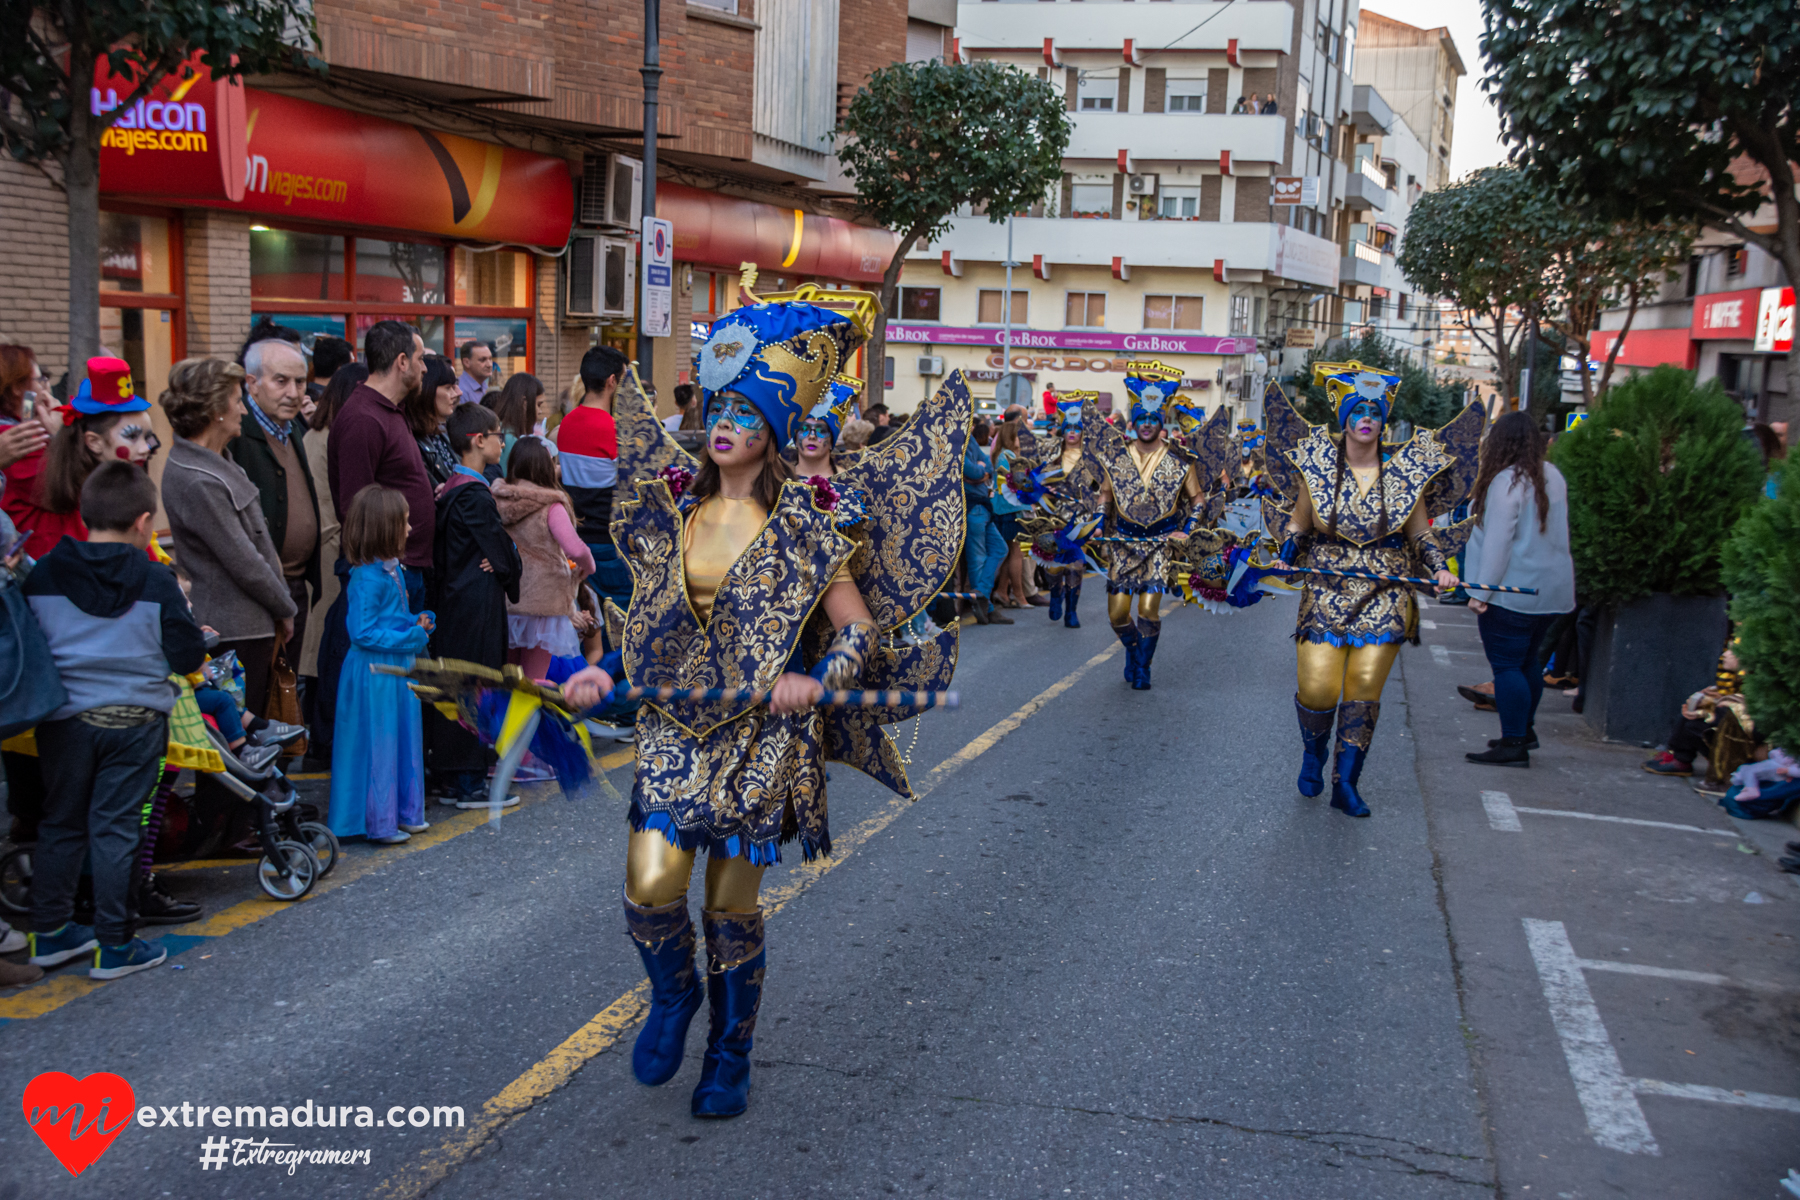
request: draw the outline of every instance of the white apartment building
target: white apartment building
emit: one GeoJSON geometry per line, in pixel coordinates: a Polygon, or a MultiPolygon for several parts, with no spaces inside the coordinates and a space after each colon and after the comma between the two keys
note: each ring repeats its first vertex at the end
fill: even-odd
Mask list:
{"type": "Polygon", "coordinates": [[[1375,288],[1395,289],[1377,215],[1397,208],[1395,189],[1424,168],[1399,162],[1394,173],[1358,162],[1356,147],[1393,134],[1395,117],[1374,90],[1351,85],[1358,16],[1356,0],[1259,0],[1141,3],[1124,0],[978,0],[959,4],[952,56],[1000,60],[1034,72],[1062,91],[1076,123],[1060,188],[1012,222],[1011,357],[1000,350],[1007,323],[1005,272],[1009,226],[972,215],[960,217],[942,240],[916,249],[903,272],[901,305],[889,322],[890,404],[901,412],[915,406],[950,368],[968,369],[985,398],[1007,370],[1027,377],[1034,398],[1046,388],[1099,390],[1103,409],[1124,400],[1119,377],[1130,358],[1151,356],[1182,365],[1196,400],[1257,418],[1263,377],[1282,369],[1282,355],[1304,357],[1297,344],[1336,336],[1350,317],[1364,322],[1375,288]],[[1265,97],[1266,111],[1249,112],[1251,97],[1265,97]]]}

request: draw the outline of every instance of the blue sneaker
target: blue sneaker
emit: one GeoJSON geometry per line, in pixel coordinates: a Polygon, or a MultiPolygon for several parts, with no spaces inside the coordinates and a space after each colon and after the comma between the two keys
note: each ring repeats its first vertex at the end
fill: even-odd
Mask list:
{"type": "Polygon", "coordinates": [[[30,933],[30,964],[42,967],[57,966],[79,957],[98,946],[92,927],[69,922],[49,933],[30,933]]]}
{"type": "Polygon", "coordinates": [[[90,978],[101,980],[115,979],[161,964],[168,956],[167,949],[159,943],[153,945],[135,937],[123,946],[101,946],[96,953],[93,967],[89,971],[90,978]]]}

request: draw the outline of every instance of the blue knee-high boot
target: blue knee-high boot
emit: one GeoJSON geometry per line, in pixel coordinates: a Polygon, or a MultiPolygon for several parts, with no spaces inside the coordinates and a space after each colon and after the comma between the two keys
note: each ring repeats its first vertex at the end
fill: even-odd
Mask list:
{"type": "Polygon", "coordinates": [[[761,998],[766,964],[763,915],[760,910],[753,913],[702,912],[708,958],[707,992],[710,1003],[709,1037],[699,1084],[693,1093],[691,1111],[696,1118],[721,1118],[739,1115],[746,1110],[753,1036],[761,998]]]}
{"type": "Polygon", "coordinates": [[[1150,665],[1160,636],[1161,620],[1152,621],[1140,618],[1136,621],[1140,639],[1138,658],[1138,679],[1132,684],[1136,690],[1147,690],[1152,687],[1150,665]]]}
{"type": "Polygon", "coordinates": [[[1323,790],[1323,768],[1331,754],[1331,737],[1336,709],[1313,710],[1304,706],[1296,694],[1295,706],[1302,739],[1303,753],[1297,787],[1302,796],[1317,797],[1323,790]]]}
{"type": "Polygon", "coordinates": [[[689,1026],[705,995],[695,971],[695,933],[686,895],[668,904],[648,909],[624,899],[626,924],[651,982],[651,1008],[633,1049],[632,1062],[634,1076],[643,1084],[654,1086],[668,1082],[680,1069],[689,1026]]]}
{"type": "Polygon", "coordinates": [[[1048,616],[1051,621],[1062,620],[1065,586],[1054,574],[1050,579],[1048,616]]]}
{"type": "Polygon", "coordinates": [[[1359,701],[1355,702],[1344,701],[1338,706],[1336,753],[1333,768],[1333,792],[1331,805],[1352,817],[1368,817],[1371,811],[1360,796],[1357,787],[1379,713],[1380,702],[1359,701]]]}
{"type": "Polygon", "coordinates": [[[1078,578],[1072,582],[1065,585],[1064,612],[1064,623],[1066,628],[1077,629],[1081,628],[1077,613],[1077,605],[1080,593],[1080,580],[1078,578]]]}
{"type": "Polygon", "coordinates": [[[1139,651],[1141,639],[1139,631],[1134,624],[1129,623],[1123,626],[1115,625],[1111,628],[1125,649],[1125,660],[1123,670],[1123,679],[1136,688],[1138,676],[1139,651]]]}

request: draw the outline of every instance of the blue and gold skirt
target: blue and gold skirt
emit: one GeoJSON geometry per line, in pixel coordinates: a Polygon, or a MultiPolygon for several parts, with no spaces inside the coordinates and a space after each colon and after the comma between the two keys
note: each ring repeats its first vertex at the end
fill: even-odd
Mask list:
{"type": "MultiPolygon", "coordinates": [[[[1307,576],[1302,588],[1295,640],[1344,647],[1404,642],[1418,643],[1418,606],[1410,585],[1360,579],[1307,576]]],[[[1320,537],[1313,542],[1302,565],[1327,569],[1351,568],[1417,577],[1427,574],[1420,558],[1403,534],[1394,534],[1365,546],[1320,537]]]]}

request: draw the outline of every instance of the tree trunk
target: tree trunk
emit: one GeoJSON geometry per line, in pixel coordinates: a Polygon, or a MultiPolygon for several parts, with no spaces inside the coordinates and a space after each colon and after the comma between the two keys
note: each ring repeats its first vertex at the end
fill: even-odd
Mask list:
{"type": "MultiPolygon", "coordinates": [[[[68,371],[70,395],[86,374],[86,360],[100,353],[99,306],[100,269],[98,187],[100,139],[104,129],[104,120],[92,113],[87,102],[87,87],[71,87],[75,102],[70,105],[70,141],[60,156],[67,199],[67,227],[69,258],[68,371]]],[[[71,71],[72,80],[92,77],[91,56],[87,74],[71,71]]]]}
{"type": "Polygon", "coordinates": [[[864,409],[876,402],[885,403],[885,365],[886,327],[889,313],[896,309],[898,282],[906,257],[917,242],[919,235],[915,229],[907,233],[896,248],[885,271],[878,296],[881,303],[881,312],[877,315],[874,331],[867,345],[865,360],[865,397],[864,409]]]}
{"type": "MultiPolygon", "coordinates": [[[[1776,187],[1773,194],[1778,220],[1776,236],[1779,250],[1778,256],[1787,277],[1787,286],[1800,289],[1800,203],[1791,187],[1784,189],[1776,187]]],[[[1800,400],[1800,351],[1792,346],[1786,357],[1786,375],[1787,397],[1790,406],[1800,400]]],[[[1790,446],[1794,434],[1790,429],[1790,446]]]]}
{"type": "Polygon", "coordinates": [[[1629,293],[1629,302],[1625,322],[1610,347],[1605,365],[1594,398],[1596,403],[1603,397],[1609,388],[1616,361],[1622,349],[1626,336],[1632,325],[1639,306],[1641,291],[1640,283],[1632,283],[1629,293]]]}

